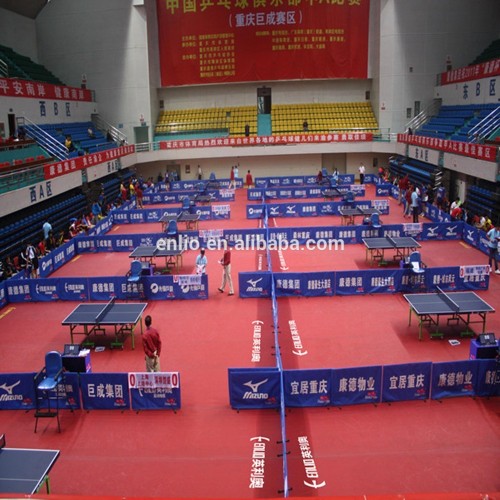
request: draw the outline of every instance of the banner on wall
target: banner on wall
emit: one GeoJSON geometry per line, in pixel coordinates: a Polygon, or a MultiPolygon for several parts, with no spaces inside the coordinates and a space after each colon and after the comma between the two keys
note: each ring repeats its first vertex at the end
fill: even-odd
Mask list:
{"type": "Polygon", "coordinates": [[[92,94],[91,90],[61,85],[55,85],[50,83],[12,78],[0,78],[0,95],[7,97],[20,97],[36,99],[39,98],[47,100],[79,101],[92,102],[92,94]]]}
{"type": "Polygon", "coordinates": [[[126,145],[107,150],[101,152],[93,153],[45,165],[44,166],[44,176],[46,180],[73,172],[102,164],[112,160],[135,153],[135,145],[126,145]]]}
{"type": "Polygon", "coordinates": [[[240,4],[233,2],[204,4],[192,3],[169,3],[157,0],[161,74],[162,86],[171,86],[231,82],[246,82],[301,79],[366,78],[367,74],[369,2],[365,0],[327,4],[319,3],[297,4],[240,4]]]}
{"type": "Polygon", "coordinates": [[[490,77],[500,75],[500,58],[496,58],[482,63],[454,69],[440,74],[440,78],[441,82],[440,85],[445,85],[455,83],[481,79],[490,77]]]}
{"type": "Polygon", "coordinates": [[[493,146],[442,139],[431,137],[403,134],[398,134],[398,142],[403,142],[405,143],[442,151],[456,154],[473,158],[492,162],[496,162],[497,147],[493,146]]]}

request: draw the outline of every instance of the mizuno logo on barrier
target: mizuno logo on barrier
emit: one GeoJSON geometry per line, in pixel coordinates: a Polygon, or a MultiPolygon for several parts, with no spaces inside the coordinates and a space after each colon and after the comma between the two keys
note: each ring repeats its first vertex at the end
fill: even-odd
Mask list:
{"type": "Polygon", "coordinates": [[[266,383],[269,379],[267,378],[259,382],[253,383],[252,380],[242,384],[248,387],[252,390],[250,391],[246,391],[243,396],[243,399],[269,399],[269,394],[262,392],[258,392],[260,386],[266,383]]]}

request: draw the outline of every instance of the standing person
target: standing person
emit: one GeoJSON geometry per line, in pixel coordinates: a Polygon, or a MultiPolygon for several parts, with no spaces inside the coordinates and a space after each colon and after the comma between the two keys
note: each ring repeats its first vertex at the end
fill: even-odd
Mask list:
{"type": "Polygon", "coordinates": [[[49,236],[49,234],[52,230],[52,227],[49,221],[45,221],[42,227],[43,232],[43,236],[44,240],[47,240],[49,236]]]}
{"type": "Polygon", "coordinates": [[[196,264],[196,274],[197,274],[201,275],[206,274],[206,267],[208,263],[208,259],[205,255],[205,250],[206,249],[202,248],[200,250],[200,254],[197,256],[195,266],[196,264]]]}
{"type": "Polygon", "coordinates": [[[492,272],[492,261],[495,265],[495,273],[500,275],[500,271],[498,267],[498,246],[500,238],[500,225],[498,222],[497,225],[489,230],[487,233],[489,254],[489,258],[488,263],[492,272]]]}
{"type": "Polygon", "coordinates": [[[148,372],[160,372],[160,357],[162,346],[161,338],[158,332],[152,325],[152,319],[149,314],[145,319],[146,330],[143,335],[142,342],[145,354],[146,370],[148,372]]]}
{"type": "Polygon", "coordinates": [[[253,179],[250,170],[248,170],[246,177],[246,184],[247,188],[251,188],[253,184],[253,179]]]}
{"type": "Polygon", "coordinates": [[[365,170],[366,170],[364,165],[365,164],[361,163],[358,168],[359,173],[360,177],[360,184],[364,184],[365,170]]]}
{"type": "Polygon", "coordinates": [[[198,180],[202,180],[202,170],[200,165],[198,165],[198,180]]]}
{"type": "Polygon", "coordinates": [[[246,125],[245,123],[244,132],[246,137],[249,137],[250,133],[250,127],[248,123],[246,125]]]}
{"type": "Polygon", "coordinates": [[[417,188],[416,188],[412,191],[411,196],[411,209],[413,217],[413,223],[418,223],[419,221],[419,210],[420,206],[419,201],[420,200],[417,188]]]}
{"type": "Polygon", "coordinates": [[[234,171],[235,167],[233,166],[231,167],[230,178],[229,189],[234,189],[235,187],[235,173],[234,171]]]}
{"type": "Polygon", "coordinates": [[[102,214],[102,210],[101,207],[97,201],[95,201],[92,205],[91,210],[93,217],[93,221],[94,225],[97,225],[100,219],[102,214]]]}
{"type": "Polygon", "coordinates": [[[235,188],[236,186],[236,182],[239,177],[239,166],[237,165],[235,165],[234,168],[235,188]]]}
{"type": "Polygon", "coordinates": [[[127,201],[128,196],[128,192],[126,187],[123,181],[122,181],[120,185],[120,192],[121,198],[123,203],[127,201]]]}
{"type": "Polygon", "coordinates": [[[143,208],[143,191],[141,186],[139,182],[136,185],[135,189],[136,193],[136,202],[137,208],[143,208]]]}
{"type": "Polygon", "coordinates": [[[223,257],[219,262],[223,266],[222,281],[220,288],[218,288],[219,292],[224,293],[225,287],[227,282],[229,287],[229,291],[228,295],[230,296],[234,295],[234,291],[232,279],[231,274],[231,251],[229,245],[227,245],[224,252],[223,257]]]}
{"type": "Polygon", "coordinates": [[[25,248],[24,252],[21,253],[21,257],[23,261],[23,266],[25,270],[25,278],[37,278],[38,263],[38,259],[35,247],[30,243],[28,243],[25,248]]]}

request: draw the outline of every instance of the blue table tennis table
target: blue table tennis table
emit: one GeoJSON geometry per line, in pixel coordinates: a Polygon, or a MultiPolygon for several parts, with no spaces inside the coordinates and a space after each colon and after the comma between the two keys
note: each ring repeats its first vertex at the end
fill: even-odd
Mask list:
{"type": "Polygon", "coordinates": [[[393,260],[403,260],[409,256],[410,252],[414,251],[422,246],[412,237],[381,237],[379,238],[366,238],[362,240],[366,248],[366,260],[369,260],[372,265],[378,261],[379,265],[387,264],[385,257],[385,250],[394,250],[393,260]]]}
{"type": "Polygon", "coordinates": [[[155,258],[165,258],[165,268],[167,271],[172,268],[175,268],[178,272],[182,266],[183,249],[168,248],[168,244],[165,248],[159,248],[158,246],[150,245],[143,245],[138,247],[137,247],[129,254],[129,258],[137,259],[150,265],[155,265],[155,258]]]}
{"type": "Polygon", "coordinates": [[[322,193],[322,195],[324,199],[333,199],[337,197],[343,197],[345,194],[345,189],[342,191],[335,187],[331,187],[327,189],[325,189],[322,193]]]}
{"type": "Polygon", "coordinates": [[[359,207],[347,208],[340,208],[338,213],[342,216],[341,223],[343,225],[353,225],[355,222],[355,218],[360,216],[367,217],[371,216],[372,214],[376,213],[380,215],[380,211],[378,209],[370,207],[365,208],[357,206],[359,207]]]}
{"type": "Polygon", "coordinates": [[[111,343],[111,347],[119,347],[123,349],[124,341],[127,335],[131,337],[132,350],[135,346],[134,334],[137,324],[140,324],[141,333],[143,332],[142,315],[147,305],[143,303],[117,303],[112,299],[107,303],[86,303],[80,304],[62,321],[62,325],[66,325],[70,327],[71,344],[74,344],[74,335],[84,335],[85,339],[82,345],[94,347],[94,342],[90,342],[89,337],[91,334],[106,333],[106,326],[114,326],[114,342],[111,343]]]}
{"type": "Polygon", "coordinates": [[[486,328],[486,315],[495,311],[493,307],[480,298],[475,292],[458,292],[446,293],[437,286],[437,292],[420,294],[408,294],[403,296],[410,305],[409,322],[411,326],[411,317],[413,313],[419,318],[419,340],[422,340],[422,326],[425,325],[429,327],[433,325],[437,328],[429,334],[431,338],[438,337],[443,339],[443,333],[439,331],[439,321],[441,316],[449,316],[447,324],[458,324],[462,321],[466,326],[466,330],[460,333],[462,337],[469,336],[473,336],[474,332],[469,328],[470,324],[477,323],[482,324],[482,333],[484,333],[486,328]],[[479,317],[475,320],[470,319],[472,316],[479,317]]]}
{"type": "Polygon", "coordinates": [[[45,483],[47,494],[50,494],[49,472],[61,453],[57,450],[28,449],[2,448],[0,451],[0,493],[35,494],[45,483]]]}
{"type": "Polygon", "coordinates": [[[186,230],[197,230],[200,218],[200,214],[193,214],[186,212],[181,212],[177,215],[170,215],[166,213],[162,215],[159,220],[162,225],[162,232],[166,232],[165,231],[168,225],[171,220],[174,220],[178,223],[184,223],[186,230]]]}

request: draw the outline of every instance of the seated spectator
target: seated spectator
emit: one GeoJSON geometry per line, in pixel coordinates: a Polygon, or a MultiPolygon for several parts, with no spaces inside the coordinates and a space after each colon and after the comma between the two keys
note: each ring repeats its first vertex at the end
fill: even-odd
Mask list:
{"type": "Polygon", "coordinates": [[[112,135],[110,130],[108,129],[106,133],[106,141],[109,142],[114,142],[112,135]]]}
{"type": "Polygon", "coordinates": [[[479,215],[475,214],[472,218],[471,223],[473,225],[477,228],[479,228],[481,223],[481,217],[480,219],[479,215]]]}
{"type": "Polygon", "coordinates": [[[60,246],[66,241],[65,234],[63,230],[61,230],[58,235],[56,239],[56,247],[60,246]]]}
{"type": "Polygon", "coordinates": [[[460,206],[456,206],[450,213],[452,220],[459,221],[457,220],[462,220],[463,216],[463,210],[460,206]]]}
{"type": "Polygon", "coordinates": [[[46,249],[48,251],[50,251],[56,248],[57,246],[56,238],[55,237],[52,230],[50,230],[48,236],[45,243],[46,249]]]}
{"type": "Polygon", "coordinates": [[[461,206],[461,201],[459,197],[456,197],[456,198],[452,203],[450,207],[450,214],[456,208],[461,206]]]}
{"type": "Polygon", "coordinates": [[[76,218],[72,218],[74,219],[71,219],[68,231],[69,233],[70,238],[73,238],[79,234],[80,232],[77,225],[78,220],[76,218]]]}
{"type": "Polygon", "coordinates": [[[41,257],[46,255],[47,253],[47,251],[45,243],[45,239],[41,239],[37,246],[37,251],[39,256],[41,257]]]}
{"type": "Polygon", "coordinates": [[[68,152],[72,152],[75,151],[75,147],[73,143],[71,135],[67,135],[65,141],[65,146],[68,150],[68,152]]]}
{"type": "Polygon", "coordinates": [[[21,142],[22,141],[26,140],[26,134],[25,130],[23,126],[22,126],[18,128],[18,138],[21,142]]]}
{"type": "Polygon", "coordinates": [[[90,125],[87,131],[89,139],[95,139],[95,135],[94,131],[90,125]]]}
{"type": "Polygon", "coordinates": [[[492,222],[488,216],[486,215],[484,215],[480,220],[480,229],[481,229],[485,231],[489,231],[493,227],[492,222]]]}
{"type": "Polygon", "coordinates": [[[8,278],[9,278],[16,273],[16,270],[14,265],[10,256],[5,257],[4,266],[4,273],[7,279],[8,278]]]}

